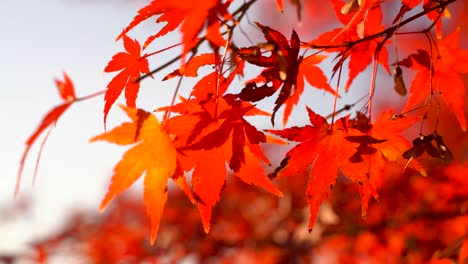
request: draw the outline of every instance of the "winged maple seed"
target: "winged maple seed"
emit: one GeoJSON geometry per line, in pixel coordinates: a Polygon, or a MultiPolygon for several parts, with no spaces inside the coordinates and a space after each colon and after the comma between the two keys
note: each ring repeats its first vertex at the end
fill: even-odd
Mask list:
{"type": "Polygon", "coordinates": [[[398,66],[397,65],[394,69],[394,89],[399,95],[404,96],[407,94],[407,91],[405,83],[403,77],[403,73],[402,69],[398,66]]]}
{"type": "Polygon", "coordinates": [[[408,163],[413,159],[419,157],[426,151],[430,156],[442,159],[443,160],[449,162],[453,160],[453,155],[449,148],[445,144],[441,136],[436,132],[425,136],[421,134],[420,136],[413,140],[413,145],[411,148],[404,152],[402,156],[406,159],[408,159],[408,163]],[[436,146],[431,143],[435,140],[436,146]]]}

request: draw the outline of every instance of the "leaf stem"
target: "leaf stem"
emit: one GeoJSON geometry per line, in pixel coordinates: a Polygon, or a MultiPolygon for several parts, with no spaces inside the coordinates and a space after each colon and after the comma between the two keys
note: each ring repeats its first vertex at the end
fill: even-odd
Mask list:
{"type": "Polygon", "coordinates": [[[342,70],[342,63],[339,68],[338,78],[337,82],[337,86],[335,91],[336,91],[334,96],[333,105],[332,116],[330,128],[330,129],[333,134],[333,129],[335,117],[336,112],[337,100],[338,100],[340,83],[342,70]]]}
{"type": "Polygon", "coordinates": [[[369,96],[368,109],[368,113],[369,121],[372,122],[372,103],[375,90],[375,83],[377,74],[378,64],[378,57],[379,51],[376,50],[374,57],[372,68],[372,74],[369,89],[369,96]]]}
{"type": "Polygon", "coordinates": [[[182,43],[178,43],[173,45],[172,45],[168,47],[164,48],[160,50],[155,51],[151,53],[146,54],[141,58],[144,59],[145,59],[149,57],[165,51],[169,50],[178,46],[182,45],[182,43]]]}
{"type": "Polygon", "coordinates": [[[103,90],[84,96],[76,99],[73,101],[76,102],[87,100],[98,96],[106,93],[107,89],[103,90]]]}

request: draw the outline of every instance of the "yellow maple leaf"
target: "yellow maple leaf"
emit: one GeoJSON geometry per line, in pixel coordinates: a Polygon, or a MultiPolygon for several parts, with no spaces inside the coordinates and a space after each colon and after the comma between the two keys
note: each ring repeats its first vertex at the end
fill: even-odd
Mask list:
{"type": "Polygon", "coordinates": [[[160,220],[167,198],[167,182],[169,178],[173,176],[176,170],[176,150],[169,136],[163,129],[157,118],[153,115],[143,110],[120,106],[132,120],[132,122],[126,122],[105,133],[93,137],[90,141],[102,140],[120,145],[135,145],[128,150],[114,168],[114,173],[107,193],[100,205],[100,211],[104,210],[110,202],[128,188],[145,172],[144,185],[144,203],[151,222],[151,245],[155,241],[159,226],[160,220]]]}

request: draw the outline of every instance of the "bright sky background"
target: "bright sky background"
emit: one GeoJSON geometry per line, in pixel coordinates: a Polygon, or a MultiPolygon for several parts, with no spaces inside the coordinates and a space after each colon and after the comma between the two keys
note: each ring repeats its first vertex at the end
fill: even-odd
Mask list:
{"type": "MultiPolygon", "coordinates": [[[[115,38],[135,14],[141,2],[120,0],[110,1],[49,0],[45,1],[29,0],[24,1],[12,0],[1,0],[0,5],[0,84],[1,88],[0,105],[1,134],[0,139],[0,208],[12,207],[15,203],[13,195],[17,171],[25,140],[34,130],[45,113],[60,101],[52,78],[62,76],[62,71],[68,72],[75,84],[78,97],[104,89],[111,76],[103,75],[103,69],[113,54],[121,50],[121,44],[113,42],[115,38]]],[[[51,228],[58,227],[68,212],[67,208],[86,207],[97,209],[99,202],[103,195],[114,164],[124,149],[100,143],[88,144],[88,138],[103,131],[102,118],[102,96],[95,99],[74,106],[66,112],[51,135],[43,153],[36,184],[31,187],[35,157],[37,153],[38,145],[31,152],[25,168],[19,200],[30,197],[32,209],[30,214],[11,219],[5,219],[11,212],[0,209],[0,253],[10,252],[24,247],[24,242],[40,235],[49,232],[51,228]]],[[[122,120],[118,108],[112,108],[109,125],[113,126],[115,119],[122,120]]]]}
{"type": "MultiPolygon", "coordinates": [[[[10,208],[16,204],[13,195],[18,167],[25,141],[34,130],[45,113],[60,102],[53,79],[61,76],[65,70],[74,81],[78,97],[104,89],[113,74],[104,74],[103,69],[112,56],[122,49],[121,43],[114,43],[115,38],[136,13],[142,2],[121,0],[49,0],[45,1],[31,0],[0,0],[0,84],[1,88],[0,105],[1,134],[0,141],[0,254],[24,249],[27,241],[46,235],[54,228],[59,228],[72,208],[86,207],[96,211],[108,185],[112,168],[126,149],[104,143],[88,144],[89,138],[103,131],[102,115],[103,103],[101,97],[72,106],[60,120],[51,135],[43,152],[36,183],[32,188],[32,178],[35,160],[41,139],[31,151],[24,170],[19,201],[28,197],[31,201],[31,213],[6,220],[11,212],[2,208],[10,208]]],[[[153,107],[168,104],[167,98],[172,94],[174,85],[148,81],[142,85],[138,105],[149,110],[153,107]]],[[[112,107],[107,124],[110,129],[124,119],[117,107],[112,107]]],[[[331,111],[328,107],[325,114],[331,111]]],[[[162,45],[157,49],[166,47],[162,45]]]]}

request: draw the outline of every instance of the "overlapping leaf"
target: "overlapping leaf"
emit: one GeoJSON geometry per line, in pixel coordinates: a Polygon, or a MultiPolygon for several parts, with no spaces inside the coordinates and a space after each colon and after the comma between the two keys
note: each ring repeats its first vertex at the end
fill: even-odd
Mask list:
{"type": "Polygon", "coordinates": [[[175,143],[179,152],[179,159],[184,171],[189,171],[193,169],[192,184],[202,219],[205,231],[208,232],[210,228],[211,214],[212,208],[218,201],[225,183],[227,173],[226,164],[234,171],[237,176],[247,183],[256,185],[276,195],[281,195],[280,191],[269,181],[261,165],[263,161],[269,163],[260,148],[259,143],[266,142],[266,136],[245,120],[244,116],[251,115],[265,114],[248,103],[221,97],[217,99],[213,97],[203,99],[201,103],[196,99],[188,100],[183,99],[182,103],[171,107],[173,111],[181,114],[168,120],[169,129],[176,139],[175,143]]]}
{"type": "MultiPolygon", "coordinates": [[[[301,142],[291,149],[271,177],[282,176],[293,176],[299,173],[307,171],[309,167],[313,167],[309,170],[309,182],[306,193],[311,215],[309,229],[313,227],[320,204],[326,199],[335,183],[339,168],[347,178],[359,184],[362,203],[362,214],[364,218],[367,214],[367,208],[371,196],[377,197],[377,188],[381,185],[383,175],[382,171],[387,162],[394,162],[403,167],[407,161],[400,155],[410,144],[399,134],[414,123],[416,119],[408,118],[393,120],[391,112],[384,112],[372,126],[365,116],[358,114],[355,119],[343,118],[335,122],[332,128],[325,119],[307,108],[311,125],[288,128],[281,130],[271,130],[270,132],[292,141],[301,142]]],[[[426,174],[418,162],[411,165],[421,173],[426,174]]]]}
{"type": "Polygon", "coordinates": [[[440,93],[448,108],[454,113],[458,120],[462,129],[467,130],[465,111],[465,85],[459,73],[468,73],[468,50],[459,49],[459,38],[460,30],[458,29],[444,38],[439,40],[439,56],[431,58],[429,51],[419,49],[417,54],[413,54],[398,63],[398,64],[418,71],[415,76],[411,84],[410,91],[410,96],[406,105],[403,111],[407,111],[413,108],[419,103],[421,103],[431,96],[432,91],[440,93]],[[431,79],[431,64],[433,68],[433,74],[431,79]]]}
{"type": "Polygon", "coordinates": [[[114,169],[114,173],[112,179],[109,189],[100,206],[100,210],[104,210],[110,202],[133,184],[133,183],[145,173],[144,184],[144,202],[151,221],[151,244],[155,241],[158,231],[160,219],[167,199],[167,182],[170,177],[175,176],[177,161],[176,150],[169,136],[154,115],[141,110],[122,106],[122,108],[133,122],[127,122],[107,132],[92,138],[91,141],[102,140],[120,145],[133,145],[123,156],[114,169]]]}

